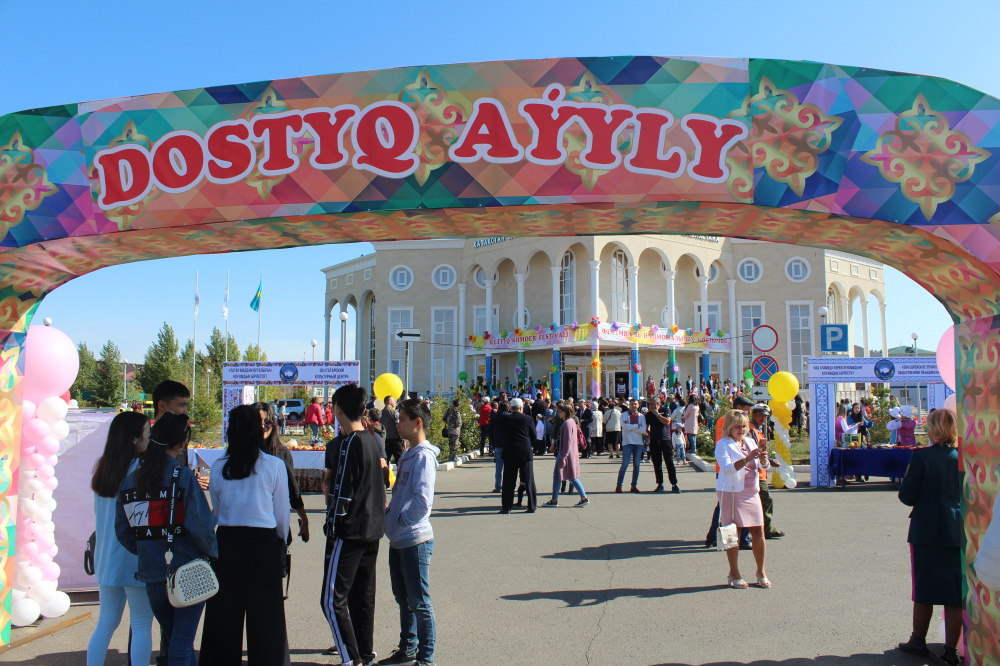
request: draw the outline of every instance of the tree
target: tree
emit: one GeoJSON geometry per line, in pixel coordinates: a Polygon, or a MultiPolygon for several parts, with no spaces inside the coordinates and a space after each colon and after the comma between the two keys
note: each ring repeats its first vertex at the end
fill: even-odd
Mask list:
{"type": "Polygon", "coordinates": [[[241,360],[240,351],[234,337],[229,334],[228,345],[221,331],[216,326],[212,331],[209,341],[206,345],[205,363],[207,368],[211,368],[210,383],[209,389],[215,397],[218,402],[222,402],[222,375],[223,365],[227,358],[227,347],[228,349],[228,362],[237,362],[241,360]]]}
{"type": "Polygon", "coordinates": [[[95,401],[102,406],[112,406],[120,404],[123,398],[124,376],[124,366],[119,349],[115,343],[108,340],[101,350],[97,364],[94,381],[95,401]]]}
{"type": "Polygon", "coordinates": [[[140,384],[145,393],[152,393],[159,383],[166,380],[178,380],[182,377],[179,357],[179,347],[174,330],[165,322],[157,335],[157,341],[146,351],[143,368],[140,379],[140,384]]]}
{"type": "Polygon", "coordinates": [[[85,392],[93,392],[95,389],[95,382],[98,369],[98,363],[96,359],[85,343],[78,344],[79,366],[79,372],[76,379],[70,389],[71,397],[83,402],[82,394],[85,392]]]}
{"type": "Polygon", "coordinates": [[[261,351],[257,344],[249,343],[246,350],[243,355],[243,360],[249,362],[266,362],[268,359],[266,352],[261,352],[261,351]]]}

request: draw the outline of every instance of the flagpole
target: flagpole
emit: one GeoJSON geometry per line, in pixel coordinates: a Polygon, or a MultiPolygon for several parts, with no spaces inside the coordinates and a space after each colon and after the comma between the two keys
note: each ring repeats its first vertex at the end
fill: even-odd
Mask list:
{"type": "Polygon", "coordinates": [[[194,317],[194,332],[192,352],[192,389],[191,394],[193,398],[197,395],[196,388],[196,368],[197,346],[197,327],[198,305],[198,271],[196,268],[196,291],[194,317]]]}
{"type": "Polygon", "coordinates": [[[224,319],[225,317],[225,353],[224,355],[225,361],[223,362],[228,363],[228,340],[229,336],[228,331],[228,300],[229,292],[230,272],[227,268],[227,280],[224,319]]]}
{"type": "MultiPolygon", "coordinates": [[[[261,321],[262,299],[262,289],[263,269],[261,269],[260,278],[260,290],[261,296],[257,311],[258,315],[258,361],[262,361],[261,338],[261,321]]],[[[259,391],[259,387],[255,387],[255,392],[258,401],[260,400],[259,391]]]]}

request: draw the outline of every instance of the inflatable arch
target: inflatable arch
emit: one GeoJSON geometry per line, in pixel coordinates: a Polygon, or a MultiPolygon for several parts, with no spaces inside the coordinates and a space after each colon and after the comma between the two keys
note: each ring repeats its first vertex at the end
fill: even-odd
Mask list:
{"type": "Polygon", "coordinates": [[[0,117],[0,328],[3,368],[0,390],[0,572],[3,600],[0,622],[8,631],[19,457],[20,401],[25,331],[40,300],[59,285],[102,267],[154,258],[355,241],[501,235],[531,236],[647,233],[721,235],[841,250],[877,259],[901,270],[937,297],[955,320],[961,457],[965,471],[966,599],[968,652],[975,663],[1000,661],[1000,601],[979,583],[972,566],[1000,479],[1000,100],[951,81],[908,74],[809,62],[636,56],[477,63],[405,68],[238,84],[29,110],[0,117]]]}

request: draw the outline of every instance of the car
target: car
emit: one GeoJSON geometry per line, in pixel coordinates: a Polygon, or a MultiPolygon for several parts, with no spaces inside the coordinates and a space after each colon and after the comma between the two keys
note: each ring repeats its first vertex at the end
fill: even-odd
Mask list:
{"type": "Polygon", "coordinates": [[[282,400],[273,400],[270,402],[274,405],[275,413],[278,413],[280,401],[285,403],[286,415],[287,419],[292,420],[299,420],[304,417],[306,405],[305,401],[301,399],[286,399],[282,400]]]}

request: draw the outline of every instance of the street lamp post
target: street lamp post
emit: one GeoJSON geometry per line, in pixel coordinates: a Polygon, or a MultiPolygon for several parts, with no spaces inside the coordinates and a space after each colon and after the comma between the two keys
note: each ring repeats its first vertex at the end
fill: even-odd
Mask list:
{"type": "Polygon", "coordinates": [[[315,339],[311,341],[312,351],[312,360],[314,363],[315,359],[315,356],[317,344],[317,339],[316,341],[315,339]]]}
{"type": "Polygon", "coordinates": [[[341,322],[341,361],[346,360],[346,338],[347,322],[349,317],[347,311],[341,311],[339,318],[341,322]]]}
{"type": "Polygon", "coordinates": [[[128,362],[127,359],[123,359],[123,404],[127,407],[127,366],[128,362]]]}
{"type": "MultiPolygon", "coordinates": [[[[917,383],[917,420],[920,421],[921,415],[921,388],[919,380],[917,383]]],[[[913,341],[914,357],[918,357],[918,348],[917,346],[918,334],[913,332],[910,337],[913,341]]]]}
{"type": "Polygon", "coordinates": [[[209,386],[206,386],[206,397],[210,396],[210,389],[211,381],[212,367],[206,368],[207,375],[207,379],[206,384],[209,386]]]}

